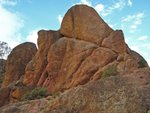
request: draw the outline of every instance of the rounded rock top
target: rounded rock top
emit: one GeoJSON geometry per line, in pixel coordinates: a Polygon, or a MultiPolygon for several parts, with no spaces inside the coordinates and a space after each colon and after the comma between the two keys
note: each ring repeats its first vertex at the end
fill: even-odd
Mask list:
{"type": "Polygon", "coordinates": [[[99,15],[96,11],[96,10],[89,6],[85,5],[75,5],[68,10],[63,19],[60,30],[60,33],[65,36],[71,38],[75,38],[81,40],[83,40],[91,42],[98,44],[101,44],[102,40],[106,37],[113,31],[104,21],[99,15]]]}

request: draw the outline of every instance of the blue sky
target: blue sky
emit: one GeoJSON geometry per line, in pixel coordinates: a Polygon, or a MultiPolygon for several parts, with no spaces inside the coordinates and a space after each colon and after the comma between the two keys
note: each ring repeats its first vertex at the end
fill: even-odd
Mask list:
{"type": "Polygon", "coordinates": [[[73,5],[78,4],[86,4],[96,9],[100,16],[114,29],[121,29],[124,31],[125,39],[130,48],[140,53],[148,62],[150,65],[150,30],[149,32],[150,24],[150,0],[0,0],[0,41],[5,41],[12,47],[16,46],[18,44],[27,41],[31,41],[36,43],[37,35],[37,31],[41,29],[53,30],[57,30],[60,28],[60,24],[64,15],[69,8],[73,5]]]}

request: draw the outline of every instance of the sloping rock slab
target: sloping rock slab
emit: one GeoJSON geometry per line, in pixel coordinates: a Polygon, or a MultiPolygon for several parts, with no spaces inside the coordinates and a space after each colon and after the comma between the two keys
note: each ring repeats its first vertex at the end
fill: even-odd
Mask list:
{"type": "Polygon", "coordinates": [[[126,77],[115,76],[111,77],[99,80],[100,81],[91,82],[85,85],[79,86],[75,88],[73,88],[63,93],[58,97],[54,99],[47,101],[44,100],[46,99],[38,100],[34,101],[36,102],[30,101],[25,103],[23,102],[15,104],[11,104],[7,106],[0,108],[0,112],[3,113],[14,113],[27,113],[31,111],[33,112],[31,113],[39,113],[37,112],[46,113],[148,113],[150,109],[150,105],[148,105],[150,98],[149,93],[150,95],[150,86],[149,84],[145,85],[144,86],[139,88],[138,84],[135,84],[133,80],[132,79],[127,77],[126,77]],[[43,104],[41,106],[41,104],[43,100],[43,104]],[[34,112],[33,110],[34,107],[34,112]]]}

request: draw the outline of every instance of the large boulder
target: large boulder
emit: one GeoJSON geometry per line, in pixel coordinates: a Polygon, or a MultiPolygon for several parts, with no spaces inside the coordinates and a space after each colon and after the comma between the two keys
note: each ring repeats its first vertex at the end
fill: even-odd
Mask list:
{"type": "Polygon", "coordinates": [[[2,85],[2,88],[0,90],[0,106],[4,105],[11,101],[13,97],[18,98],[23,95],[24,91],[23,88],[19,88],[22,89],[18,91],[18,88],[20,87],[13,87],[20,82],[25,72],[25,68],[28,63],[34,56],[37,50],[36,45],[32,43],[28,42],[25,43],[21,44],[15,47],[12,51],[8,57],[5,70],[6,70],[4,78],[2,85]]]}
{"type": "Polygon", "coordinates": [[[111,32],[113,31],[103,20],[93,8],[86,5],[76,5],[72,7],[71,7],[65,15],[62,22],[60,31],[61,33],[62,34],[67,37],[80,39],[81,40],[92,42],[97,44],[101,44],[102,40],[110,35],[111,32]]]}
{"type": "Polygon", "coordinates": [[[36,45],[32,43],[27,42],[22,44],[21,44],[17,46],[13,49],[8,57],[6,65],[6,69],[5,76],[4,80],[2,84],[2,87],[6,87],[12,83],[17,81],[18,80],[23,76],[25,72],[25,68],[28,63],[34,56],[37,50],[36,45]]]}

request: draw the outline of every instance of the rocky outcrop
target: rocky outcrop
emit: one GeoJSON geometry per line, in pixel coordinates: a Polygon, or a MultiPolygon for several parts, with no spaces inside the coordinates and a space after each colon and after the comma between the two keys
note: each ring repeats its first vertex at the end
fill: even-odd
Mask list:
{"type": "Polygon", "coordinates": [[[114,51],[121,54],[122,53],[126,53],[127,52],[127,48],[126,44],[124,40],[124,36],[122,31],[121,30],[117,30],[113,32],[112,32],[108,37],[104,39],[102,43],[102,47],[109,48],[110,48],[114,51]]]}
{"type": "Polygon", "coordinates": [[[0,59],[0,88],[2,83],[3,82],[5,70],[6,60],[2,59],[0,59]]]}
{"type": "Polygon", "coordinates": [[[28,63],[34,56],[37,50],[36,45],[32,43],[27,42],[22,44],[21,44],[14,48],[8,57],[5,70],[6,70],[4,78],[2,85],[2,88],[0,90],[0,106],[1,106],[7,103],[12,100],[12,95],[16,94],[18,99],[19,95],[23,96],[22,95],[24,94],[23,89],[25,88],[15,87],[14,86],[18,85],[22,78],[25,72],[25,68],[28,63]],[[18,88],[20,89],[18,92],[18,88]]]}
{"type": "Polygon", "coordinates": [[[38,50],[34,58],[30,61],[26,67],[25,71],[25,75],[23,81],[23,83],[27,85],[31,85],[35,86],[35,84],[37,84],[42,74],[42,72],[43,74],[48,63],[47,59],[49,50],[52,44],[56,42],[60,37],[60,35],[59,31],[53,31],[51,30],[49,31],[42,30],[38,32],[38,50]]]}
{"type": "MultiPolygon", "coordinates": [[[[140,92],[142,93],[144,89],[143,84],[150,84],[146,82],[149,80],[149,70],[148,65],[144,58],[137,53],[131,50],[125,42],[123,32],[120,30],[112,30],[96,12],[93,8],[85,5],[76,5],[69,9],[64,18],[62,22],[60,30],[56,31],[48,30],[50,31],[42,30],[38,32],[38,50],[36,53],[36,48],[34,44],[32,44],[28,47],[23,45],[29,45],[27,44],[23,44],[16,47],[9,56],[6,66],[6,71],[5,78],[3,83],[3,87],[8,93],[9,97],[7,102],[13,102],[20,101],[21,97],[28,91],[33,88],[38,87],[43,87],[47,88],[50,94],[57,92],[64,92],[60,98],[54,104],[50,105],[44,110],[48,112],[60,112],[61,109],[62,112],[79,112],[83,113],[92,112],[97,112],[96,110],[106,113],[112,110],[112,113],[123,111],[123,113],[128,113],[128,111],[132,113],[145,113],[147,108],[143,108],[140,102],[143,101],[143,97],[140,96],[140,92]],[[111,77],[110,79],[102,80],[98,80],[110,76],[118,75],[126,77],[126,79],[121,77],[111,77]],[[12,87],[8,91],[5,89],[8,85],[12,87]],[[135,83],[131,83],[132,79],[136,81],[135,83]],[[139,70],[139,68],[143,68],[146,70],[139,70]],[[132,101],[134,106],[131,105],[132,101]],[[137,72],[138,76],[135,76],[137,72]],[[140,109],[144,111],[140,112],[140,109]]],[[[31,107],[30,102],[25,104],[25,106],[19,105],[22,108],[15,108],[16,112],[18,110],[26,110],[31,107]]],[[[37,101],[40,105],[42,101],[37,101]]],[[[5,107],[1,109],[2,112],[5,108],[5,107]]],[[[5,101],[1,102],[5,104],[5,101]]],[[[35,106],[39,106],[36,103],[35,106]]],[[[13,110],[13,107],[9,109],[13,110]]],[[[39,110],[40,106],[39,108],[35,107],[39,110]]]]}
{"type": "Polygon", "coordinates": [[[150,91],[150,85],[148,80],[147,79],[148,84],[146,83],[139,87],[134,81],[134,79],[115,76],[117,77],[111,77],[104,79],[99,80],[95,82],[91,82],[85,85],[77,87],[67,91],[64,93],[57,99],[45,109],[44,113],[64,113],[68,112],[73,113],[122,113],[148,113],[148,110],[150,110],[150,95],[149,97],[150,91]]]}
{"type": "Polygon", "coordinates": [[[14,48],[8,57],[6,65],[6,69],[5,76],[4,80],[2,84],[2,87],[6,87],[12,83],[18,81],[25,72],[25,68],[28,63],[34,56],[37,50],[36,45],[32,43],[26,42],[28,43],[25,43],[21,44],[14,48]]]}
{"type": "MultiPolygon", "coordinates": [[[[63,91],[70,88],[80,85],[86,84],[87,82],[96,80],[100,79],[104,69],[108,67],[108,65],[114,65],[117,67],[117,71],[121,74],[129,72],[139,68],[138,62],[143,59],[140,55],[134,53],[127,45],[124,40],[124,36],[122,30],[117,30],[115,31],[110,28],[99,16],[94,9],[88,6],[84,5],[77,5],[70,8],[64,17],[61,26],[60,31],[45,31],[43,30],[39,32],[38,43],[39,49],[36,55],[32,61],[27,65],[25,75],[22,83],[28,86],[33,86],[44,87],[48,88],[49,92],[63,91]]],[[[145,67],[149,66],[145,61],[145,67]]]]}
{"type": "MultiPolygon", "coordinates": [[[[11,113],[25,113],[30,112],[35,113],[39,112],[44,113],[93,113],[147,113],[150,109],[150,84],[149,80],[146,80],[142,85],[138,84],[135,80],[129,77],[113,76],[108,78],[107,78],[96,81],[91,82],[86,84],[87,85],[81,85],[75,88],[73,88],[65,92],[54,98],[50,97],[39,100],[24,102],[19,103],[2,107],[0,110],[1,113],[6,113],[11,111],[11,113]]],[[[133,74],[132,72],[133,76],[138,71],[142,71],[146,73],[142,76],[146,76],[145,75],[150,77],[149,73],[150,69],[148,67],[147,69],[141,70],[136,70],[133,74]]],[[[143,78],[139,78],[139,80],[141,79],[143,78]]]]}
{"type": "Polygon", "coordinates": [[[74,38],[90,42],[98,44],[98,45],[101,44],[102,40],[110,35],[110,34],[113,30],[106,24],[94,9],[88,6],[84,5],[77,5],[68,10],[68,11],[64,17],[62,22],[60,31],[61,33],[62,34],[67,37],[74,38]]]}

